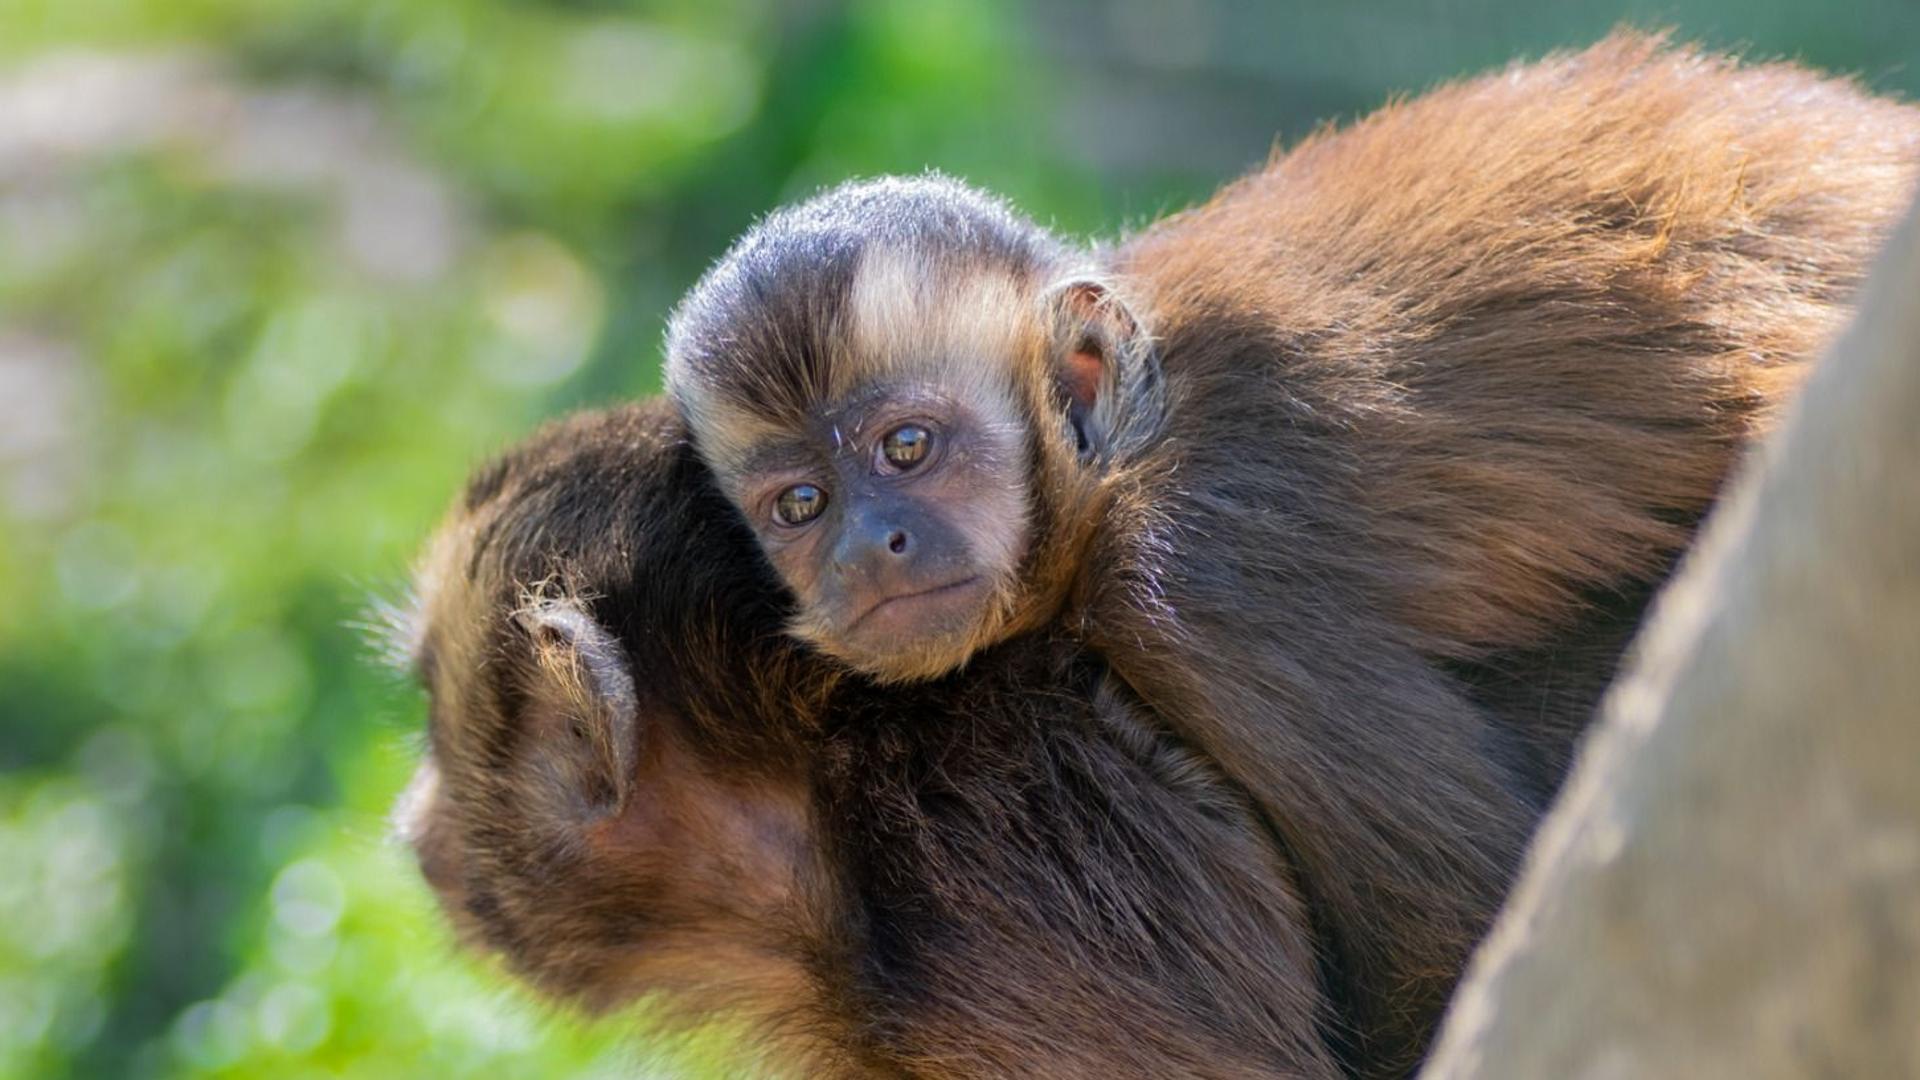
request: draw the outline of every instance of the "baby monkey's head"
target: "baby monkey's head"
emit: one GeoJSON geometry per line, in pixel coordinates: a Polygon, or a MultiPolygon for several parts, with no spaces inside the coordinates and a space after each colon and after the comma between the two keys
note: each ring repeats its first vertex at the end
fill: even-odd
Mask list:
{"type": "Polygon", "coordinates": [[[770,216],[735,244],[679,307],[669,334],[668,384],[694,430],[699,449],[799,602],[792,632],[853,666],[884,679],[926,679],[954,669],[980,648],[1049,619],[1061,602],[1090,527],[1105,467],[1143,439],[1158,416],[1159,383],[1148,334],[1092,268],[1092,261],[994,199],[949,179],[930,177],[852,183],[770,216]]]}

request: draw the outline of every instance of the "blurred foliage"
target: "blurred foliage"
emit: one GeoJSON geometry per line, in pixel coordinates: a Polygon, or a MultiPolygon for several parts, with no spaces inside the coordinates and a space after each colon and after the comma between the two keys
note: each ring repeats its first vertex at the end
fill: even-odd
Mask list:
{"type": "Polygon", "coordinates": [[[482,962],[456,954],[408,860],[385,839],[384,812],[414,760],[421,700],[363,644],[370,598],[397,589],[416,545],[469,466],[545,414],[656,389],[661,320],[673,299],[757,212],[849,175],[939,167],[995,188],[1064,230],[1109,232],[1195,197],[1313,123],[1514,55],[1592,40],[1621,17],[1861,73],[1886,90],[1914,88],[1920,13],[1898,0],[1849,7],[1721,2],[1666,7],[1415,2],[1306,6],[1084,0],[1029,8],[967,0],[613,2],[609,0],[0,0],[0,596],[0,984],[0,1076],[726,1075],[736,1070],[721,1032],[678,1043],[634,1037],[632,1017],[592,1026],[548,1015],[482,962]]]}

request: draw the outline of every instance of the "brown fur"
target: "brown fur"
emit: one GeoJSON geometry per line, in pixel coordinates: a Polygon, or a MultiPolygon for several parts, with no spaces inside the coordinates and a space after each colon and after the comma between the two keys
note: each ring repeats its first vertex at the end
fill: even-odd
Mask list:
{"type": "Polygon", "coordinates": [[[428,760],[404,802],[401,827],[464,940],[500,953],[533,984],[596,1010],[632,1000],[641,990],[664,989],[679,1015],[734,1012],[782,1043],[790,1056],[836,1072],[859,1072],[854,1042],[823,999],[805,943],[830,949],[838,919],[813,817],[808,753],[781,719],[827,691],[767,629],[779,618],[750,560],[681,556],[686,549],[724,551],[735,535],[723,514],[698,512],[705,477],[685,461],[677,423],[659,410],[632,409],[558,424],[475,476],[417,572],[414,655],[431,699],[428,760]],[[603,702],[559,644],[528,632],[524,611],[547,601],[574,604],[611,635],[634,685],[628,781],[595,768],[603,702]]]}
{"type": "Polygon", "coordinates": [[[1747,66],[1625,33],[1588,50],[1448,87],[1310,140],[1201,207],[1156,225],[1112,254],[1121,292],[1156,335],[1170,397],[1162,439],[1116,476],[1105,513],[1110,524],[1077,599],[1087,637],[1158,712],[1254,795],[1295,857],[1332,958],[1333,990],[1360,1036],[1351,1056],[1370,1072],[1395,1073],[1415,1060],[1470,950],[1498,905],[1531,824],[1653,584],[1663,576],[1739,452],[1842,316],[1875,248],[1907,199],[1920,153],[1920,112],[1788,65],[1747,66]]]}
{"type": "Polygon", "coordinates": [[[893,690],[849,678],[784,639],[774,584],[677,429],[670,407],[659,403],[584,415],[547,430],[478,475],[435,543],[420,575],[419,663],[433,699],[430,756],[401,816],[427,875],[467,940],[496,951],[545,990],[602,1008],[662,989],[680,1021],[720,1012],[746,1021],[764,1050],[796,1075],[1334,1077],[1329,1025],[1296,888],[1251,811],[1209,767],[1171,742],[1084,649],[1042,636],[987,652],[964,676],[893,690]],[[629,700],[630,778],[605,775],[622,751],[597,735],[620,726],[608,710],[629,700]],[[528,611],[565,604],[572,636],[529,633],[528,611]],[[609,655],[633,678],[607,673],[609,655]]]}
{"type": "MultiPolygon", "coordinates": [[[[1581,614],[1585,589],[1660,571],[1715,492],[1730,462],[1833,329],[1912,185],[1920,135],[1914,107],[1868,96],[1851,84],[1786,65],[1747,65],[1622,34],[1592,49],[1444,88],[1310,139],[1199,208],[1159,224],[1121,249],[1115,262],[1164,336],[1235,316],[1257,321],[1279,363],[1258,364],[1284,383],[1283,422],[1322,408],[1320,423],[1343,428],[1367,532],[1394,553],[1391,612],[1438,650],[1467,656],[1533,643],[1581,614]]],[[[1187,378],[1240,378],[1204,372],[1201,350],[1165,343],[1167,365],[1187,378]]]]}
{"type": "Polygon", "coordinates": [[[1499,903],[1528,834],[1645,604],[1736,458],[1836,323],[1911,184],[1920,152],[1920,112],[1786,64],[1749,65],[1622,33],[1590,49],[1450,86],[1310,140],[1202,205],[1091,259],[1010,224],[1003,206],[962,193],[897,200],[886,182],[834,192],[755,231],[681,309],[670,350],[670,379],[724,483],[741,474],[742,447],[844,407],[847,388],[941,376],[953,351],[870,356],[845,296],[866,251],[910,244],[928,271],[902,287],[888,325],[959,327],[976,277],[1093,278],[1103,283],[1091,317],[1070,318],[1040,290],[979,348],[969,386],[1008,371],[1031,434],[1028,472],[1002,478],[1028,493],[1034,527],[1019,581],[964,647],[854,660],[879,675],[921,678],[1013,633],[1052,623],[1093,646],[1160,719],[1246,793],[1298,870],[1322,949],[1323,979],[1352,1036],[1342,1054],[1358,1073],[1396,1076],[1414,1065],[1465,959],[1499,903]],[[1061,436],[1060,362],[1089,343],[1118,369],[1114,384],[1154,394],[1106,401],[1103,453],[1090,458],[1061,436]]]}

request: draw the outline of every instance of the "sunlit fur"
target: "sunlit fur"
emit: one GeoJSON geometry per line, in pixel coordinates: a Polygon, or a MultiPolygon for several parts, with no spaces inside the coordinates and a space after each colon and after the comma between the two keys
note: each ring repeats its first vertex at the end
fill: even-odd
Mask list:
{"type": "MultiPolygon", "coordinates": [[[[1199,207],[1156,224],[1092,260],[1165,378],[1151,437],[1091,468],[1065,454],[1044,382],[1062,344],[978,360],[1014,363],[1037,454],[1025,481],[1044,538],[1031,541],[1023,610],[996,622],[1004,632],[1052,624],[1082,634],[1170,725],[1252,795],[1302,870],[1333,991],[1367,1075],[1398,1075],[1412,1068],[1466,958],[1499,903],[1529,834],[1641,613],[1744,446],[1765,424],[1847,308],[1872,253],[1910,193],[1920,151],[1920,112],[1788,64],[1746,64],[1623,32],[1592,48],[1445,87],[1305,141],[1199,207]]],[[[724,263],[675,322],[672,383],[702,443],[787,428],[844,382],[852,331],[835,308],[779,303],[834,277],[784,283],[772,261],[755,291],[708,288],[739,268],[724,263]],[[768,344],[802,337],[819,345],[803,355],[768,344]]],[[[915,209],[927,213],[916,242],[954,241],[933,299],[918,276],[887,311],[965,302],[1011,242],[980,250],[943,207],[999,204],[955,194],[945,201],[897,200],[877,228],[890,236],[915,209]]],[[[1086,262],[1029,225],[1030,245],[1057,268],[1086,262]]],[[[776,214],[746,243],[777,251],[788,219],[776,214]]],[[[1026,318],[1059,272],[1009,312],[1026,318]]]]}
{"type": "Polygon", "coordinates": [[[1920,156],[1920,111],[1787,64],[1749,65],[1623,33],[1589,49],[1442,88],[1308,140],[1199,207],[1156,224],[1111,253],[1124,298],[1153,325],[1170,399],[1162,441],[1120,474],[1074,620],[1134,687],[1258,800],[1300,865],[1359,1056],[1387,1075],[1411,1066],[1508,885],[1538,809],[1550,795],[1645,606],[1733,465],[1846,314],[1872,255],[1910,197],[1920,156]]]}

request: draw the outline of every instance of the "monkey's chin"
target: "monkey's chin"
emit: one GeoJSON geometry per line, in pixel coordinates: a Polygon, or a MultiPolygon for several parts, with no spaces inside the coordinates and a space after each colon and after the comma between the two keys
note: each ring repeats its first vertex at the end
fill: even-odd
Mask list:
{"type": "Polygon", "coordinates": [[[961,667],[984,643],[997,606],[994,585],[983,575],[879,602],[836,633],[829,635],[805,634],[826,652],[873,678],[887,682],[921,681],[938,677],[961,667]]]}

